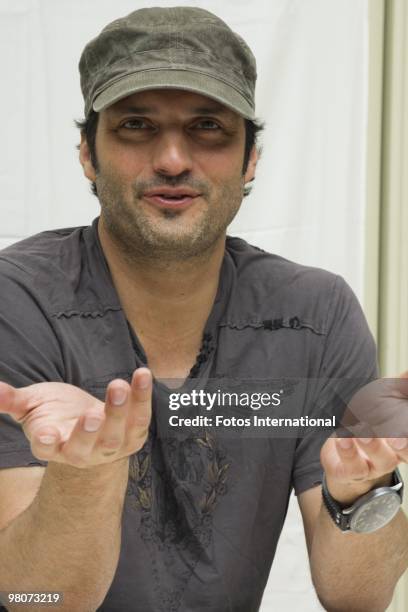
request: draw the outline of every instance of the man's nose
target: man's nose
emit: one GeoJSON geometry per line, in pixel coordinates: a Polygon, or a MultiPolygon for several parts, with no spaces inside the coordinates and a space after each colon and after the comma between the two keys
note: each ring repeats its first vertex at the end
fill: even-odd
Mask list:
{"type": "Polygon", "coordinates": [[[191,171],[192,167],[192,161],[191,152],[185,135],[174,131],[162,135],[156,140],[153,158],[153,168],[156,173],[172,176],[176,176],[185,172],[191,171]]]}

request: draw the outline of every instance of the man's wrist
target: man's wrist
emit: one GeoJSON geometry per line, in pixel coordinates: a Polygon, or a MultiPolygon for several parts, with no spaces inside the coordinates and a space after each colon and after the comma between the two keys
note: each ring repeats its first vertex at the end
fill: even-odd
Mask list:
{"type": "Polygon", "coordinates": [[[54,487],[61,490],[61,492],[70,491],[71,495],[76,493],[81,494],[86,491],[88,496],[93,492],[101,496],[122,487],[127,482],[129,466],[129,456],[113,462],[92,466],[88,468],[79,468],[66,464],[55,462],[49,462],[43,480],[42,485],[52,482],[54,487]]]}
{"type": "Polygon", "coordinates": [[[326,474],[326,483],[328,491],[335,501],[336,501],[343,507],[351,506],[360,497],[373,489],[381,487],[391,486],[393,471],[378,478],[364,481],[345,483],[340,483],[332,479],[326,474]]]}

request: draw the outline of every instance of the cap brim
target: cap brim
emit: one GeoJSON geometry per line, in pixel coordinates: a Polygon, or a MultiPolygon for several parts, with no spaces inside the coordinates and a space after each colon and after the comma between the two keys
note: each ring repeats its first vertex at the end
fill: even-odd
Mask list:
{"type": "Polygon", "coordinates": [[[185,70],[167,69],[157,69],[146,71],[141,71],[130,74],[113,83],[107,87],[95,97],[92,108],[98,113],[118,101],[136,92],[152,89],[159,89],[176,88],[201,94],[218,101],[245,118],[250,119],[255,119],[254,109],[242,94],[236,89],[223,81],[205,74],[185,70]]]}

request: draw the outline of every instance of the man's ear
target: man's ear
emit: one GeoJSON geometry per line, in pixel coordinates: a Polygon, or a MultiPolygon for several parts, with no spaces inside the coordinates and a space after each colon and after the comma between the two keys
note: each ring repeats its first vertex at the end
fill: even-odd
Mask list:
{"type": "Polygon", "coordinates": [[[79,159],[82,166],[84,174],[91,182],[95,182],[96,178],[96,173],[93,165],[91,159],[90,151],[89,146],[85,137],[83,133],[81,133],[81,140],[79,148],[79,159]]]}
{"type": "Polygon", "coordinates": [[[244,176],[244,184],[251,182],[255,177],[256,166],[259,158],[259,155],[255,145],[254,145],[250,153],[248,162],[247,169],[244,176]]]}

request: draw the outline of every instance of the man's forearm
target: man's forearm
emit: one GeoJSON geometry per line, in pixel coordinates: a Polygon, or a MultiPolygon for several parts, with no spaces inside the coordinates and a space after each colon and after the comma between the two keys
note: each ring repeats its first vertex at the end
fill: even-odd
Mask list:
{"type": "Polygon", "coordinates": [[[348,532],[343,533],[333,522],[323,504],[322,505],[313,536],[311,556],[311,568],[313,581],[319,597],[326,610],[333,612],[368,612],[383,612],[389,604],[397,581],[408,566],[408,520],[401,510],[389,524],[371,534],[356,534],[348,532]]]}
{"type": "MultiPolygon", "coordinates": [[[[56,463],[48,463],[39,491],[31,505],[0,532],[0,590],[33,592],[44,591],[62,591],[64,596],[64,605],[58,609],[78,612],[95,610],[104,598],[113,578],[119,558],[121,535],[121,517],[128,476],[128,458],[112,463],[86,469],[81,469],[56,463]]],[[[34,606],[25,610],[37,610],[34,606]]]]}

